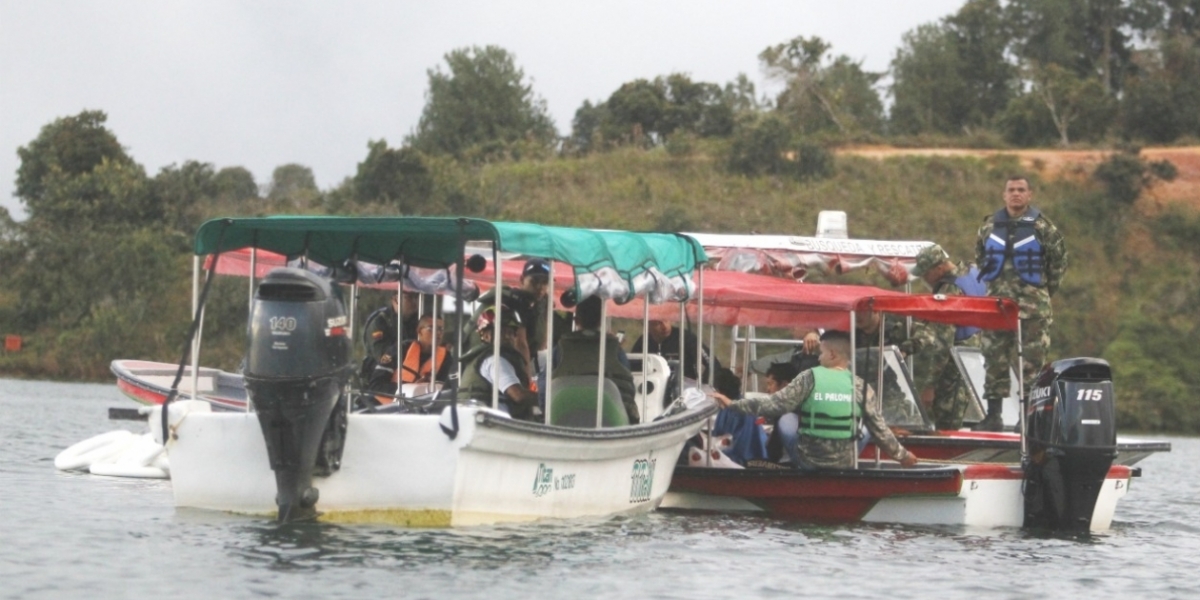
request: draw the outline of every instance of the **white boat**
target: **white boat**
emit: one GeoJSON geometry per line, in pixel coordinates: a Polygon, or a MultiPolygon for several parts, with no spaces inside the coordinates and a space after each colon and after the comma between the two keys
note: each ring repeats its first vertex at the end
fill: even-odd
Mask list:
{"type": "MultiPolygon", "coordinates": [[[[499,410],[498,398],[456,398],[454,391],[396,403],[396,412],[351,413],[348,408],[351,335],[336,285],[305,270],[283,268],[271,272],[255,290],[244,379],[252,412],[216,411],[204,400],[169,401],[154,409],[150,420],[160,440],[164,431],[176,506],[256,514],[276,514],[281,522],[313,518],[444,526],[645,512],[657,507],[670,484],[673,467],[685,441],[696,433],[717,407],[704,397],[689,406],[681,403],[658,420],[644,424],[583,428],[518,421],[499,410]]],[[[442,269],[461,282],[466,243],[491,243],[495,263],[501,251],[552,259],[552,268],[573,268],[576,297],[595,295],[624,302],[633,298],[684,301],[696,290],[690,276],[705,259],[702,248],[687,236],[585,230],[465,219],[405,218],[275,217],[251,219],[223,219],[207,222],[197,233],[195,255],[219,263],[219,253],[251,247],[334,266],[357,260],[383,265],[395,260],[421,267],[442,269]]],[[[553,399],[546,406],[548,423],[556,423],[553,399]]],[[[597,424],[600,420],[602,386],[597,385],[597,424]]],[[[198,357],[193,356],[192,372],[199,378],[198,357]]]]}

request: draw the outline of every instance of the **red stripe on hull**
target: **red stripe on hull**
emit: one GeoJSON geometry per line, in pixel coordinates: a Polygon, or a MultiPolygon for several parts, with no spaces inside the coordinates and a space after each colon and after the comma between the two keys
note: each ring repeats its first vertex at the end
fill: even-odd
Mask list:
{"type": "Polygon", "coordinates": [[[761,508],[773,517],[791,520],[827,523],[857,523],[882,498],[912,495],[926,496],[959,494],[963,474],[955,468],[915,475],[910,472],[863,471],[851,473],[843,472],[818,472],[738,470],[679,468],[675,472],[669,491],[744,499],[761,508]]]}

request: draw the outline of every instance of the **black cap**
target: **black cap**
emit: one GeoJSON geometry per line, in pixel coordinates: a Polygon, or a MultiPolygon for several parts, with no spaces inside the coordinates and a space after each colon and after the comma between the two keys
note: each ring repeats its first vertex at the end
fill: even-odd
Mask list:
{"type": "Polygon", "coordinates": [[[522,277],[533,275],[550,275],[550,266],[548,261],[540,258],[532,258],[527,260],[523,268],[522,277]]]}

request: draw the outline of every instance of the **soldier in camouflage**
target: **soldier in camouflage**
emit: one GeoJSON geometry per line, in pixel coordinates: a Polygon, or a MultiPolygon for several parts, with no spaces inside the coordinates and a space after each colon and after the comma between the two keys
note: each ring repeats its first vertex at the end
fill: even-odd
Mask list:
{"type": "MultiPolygon", "coordinates": [[[[956,345],[979,347],[979,330],[915,319],[910,339],[900,347],[912,360],[914,382],[922,403],[929,409],[938,430],[956,430],[962,427],[963,418],[971,399],[970,393],[952,356],[951,349],[956,345]]],[[[949,296],[966,294],[957,281],[964,274],[962,268],[954,264],[947,253],[938,245],[934,244],[923,249],[918,255],[912,274],[922,279],[931,289],[932,293],[949,296]]]]}
{"type": "Polygon", "coordinates": [[[862,419],[881,449],[905,466],[916,465],[918,458],[901,445],[884,421],[872,390],[861,377],[849,375],[850,340],[848,333],[829,330],[821,336],[820,366],[802,372],[784,388],[763,399],[746,399],[735,402],[723,394],[713,392],[713,397],[724,407],[730,407],[737,411],[773,419],[792,411],[801,416],[800,434],[796,450],[799,462],[793,466],[804,469],[831,468],[853,468],[856,464],[858,419],[862,419]],[[823,406],[821,410],[808,410],[817,405],[823,406]]]}
{"type": "MultiPolygon", "coordinates": [[[[1025,176],[1013,176],[1006,181],[1004,193],[1005,207],[986,218],[977,235],[976,260],[981,272],[980,280],[986,282],[988,296],[1012,298],[1019,306],[1023,359],[1022,377],[1026,384],[1031,383],[1047,360],[1051,340],[1050,329],[1052,322],[1051,297],[1057,292],[1068,265],[1068,255],[1063,236],[1049,219],[1031,204],[1033,196],[1031,185],[1025,176]]],[[[1002,402],[1009,392],[1009,370],[1017,364],[1017,341],[1015,332],[996,330],[984,333],[982,344],[986,367],[984,396],[988,405],[988,415],[974,429],[983,431],[999,431],[1003,429],[1002,402]]]]}

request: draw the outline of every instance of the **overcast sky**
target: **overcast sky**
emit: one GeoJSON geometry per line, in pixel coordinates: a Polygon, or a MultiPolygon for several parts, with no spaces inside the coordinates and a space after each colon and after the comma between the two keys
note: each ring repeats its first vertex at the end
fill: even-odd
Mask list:
{"type": "Polygon", "coordinates": [[[833,52],[861,60],[868,70],[885,71],[905,32],[953,13],[964,0],[795,0],[763,1],[660,0],[394,1],[372,0],[311,1],[151,0],[0,0],[0,202],[20,220],[25,214],[13,194],[18,147],[32,142],[42,127],[57,118],[94,108],[108,113],[108,127],[151,176],[169,164],[192,160],[248,168],[260,184],[268,182],[274,167],[295,162],[312,168],[322,190],[352,175],[367,152],[368,140],[384,138],[395,147],[414,129],[423,108],[429,68],[444,67],[443,55],[456,48],[495,44],[509,51],[547,105],[561,135],[568,133],[574,112],[585,100],[602,101],[624,82],[678,72],[689,73],[694,80],[724,84],[744,72],[763,90],[765,85],[756,57],[762,49],[798,36],[820,36],[833,45],[833,52]]]}

